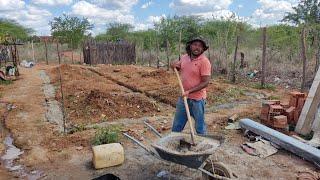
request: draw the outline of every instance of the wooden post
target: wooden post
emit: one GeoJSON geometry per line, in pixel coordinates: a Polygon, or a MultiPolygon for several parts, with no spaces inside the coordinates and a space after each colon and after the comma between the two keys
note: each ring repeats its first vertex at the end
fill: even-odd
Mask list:
{"type": "Polygon", "coordinates": [[[179,61],[181,58],[181,29],[179,32],[179,61]]]}
{"type": "Polygon", "coordinates": [[[301,56],[303,63],[303,71],[302,76],[301,91],[302,92],[304,91],[306,79],[306,58],[307,60],[306,55],[306,49],[305,34],[306,33],[305,30],[305,26],[303,26],[301,33],[301,54],[302,58],[301,56]]]}
{"type": "Polygon", "coordinates": [[[59,64],[61,64],[61,59],[59,49],[59,43],[57,41],[56,46],[57,51],[58,59],[59,64]]]}
{"type": "Polygon", "coordinates": [[[35,55],[33,43],[33,39],[31,42],[32,50],[33,63],[34,61],[35,63],[35,55]]]}
{"type": "Polygon", "coordinates": [[[166,49],[167,63],[167,68],[168,72],[170,69],[170,65],[169,52],[169,43],[167,38],[166,40],[166,49]]]}
{"type": "Polygon", "coordinates": [[[47,44],[47,40],[46,38],[44,42],[45,46],[45,53],[46,63],[48,66],[48,53],[47,44]]]}
{"type": "Polygon", "coordinates": [[[74,64],[73,49],[71,49],[71,56],[72,64],[74,64]]]}
{"type": "Polygon", "coordinates": [[[239,40],[239,35],[237,35],[236,39],[236,43],[234,55],[233,66],[232,70],[233,70],[232,78],[232,82],[235,83],[236,81],[236,63],[237,55],[239,40]]]}
{"type": "Polygon", "coordinates": [[[262,34],[263,38],[262,36],[263,41],[262,54],[262,72],[261,83],[261,87],[265,87],[265,83],[266,69],[266,43],[267,29],[265,26],[263,29],[263,36],[262,34]]]}
{"type": "Polygon", "coordinates": [[[149,47],[149,67],[151,67],[151,57],[152,59],[151,54],[152,48],[151,47],[152,43],[151,42],[151,36],[149,39],[149,44],[150,42],[149,47]]]}
{"type": "Polygon", "coordinates": [[[157,37],[157,67],[159,70],[160,66],[160,60],[159,53],[160,55],[159,51],[160,51],[158,39],[157,37]]]}
{"type": "Polygon", "coordinates": [[[82,60],[81,62],[82,56],[81,49],[79,54],[81,55],[79,55],[80,57],[79,61],[81,65],[82,60]]]}
{"type": "Polygon", "coordinates": [[[141,62],[142,63],[144,64],[144,41],[142,44],[142,49],[141,62]]]}

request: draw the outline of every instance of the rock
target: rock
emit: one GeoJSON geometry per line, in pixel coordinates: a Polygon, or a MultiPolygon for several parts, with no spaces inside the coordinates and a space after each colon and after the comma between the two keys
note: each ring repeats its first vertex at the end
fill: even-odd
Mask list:
{"type": "Polygon", "coordinates": [[[167,171],[164,170],[160,171],[157,175],[158,178],[168,178],[169,176],[169,172],[167,171]]]}
{"type": "Polygon", "coordinates": [[[80,147],[76,147],[76,151],[77,150],[79,151],[83,149],[83,146],[78,146],[80,147]]]}

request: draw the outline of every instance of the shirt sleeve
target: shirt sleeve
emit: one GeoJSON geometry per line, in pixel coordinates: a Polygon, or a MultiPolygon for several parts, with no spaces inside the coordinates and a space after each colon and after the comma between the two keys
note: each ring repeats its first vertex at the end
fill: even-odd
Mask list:
{"type": "Polygon", "coordinates": [[[201,64],[200,71],[200,75],[203,76],[210,76],[211,74],[211,65],[209,60],[207,59],[205,59],[201,64]]]}

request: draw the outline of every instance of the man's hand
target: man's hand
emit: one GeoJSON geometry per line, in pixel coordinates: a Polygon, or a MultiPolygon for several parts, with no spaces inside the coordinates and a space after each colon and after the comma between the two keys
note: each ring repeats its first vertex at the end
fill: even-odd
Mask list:
{"type": "Polygon", "coordinates": [[[177,68],[178,71],[180,69],[180,65],[179,61],[174,61],[171,63],[171,67],[172,69],[177,68]]]}
{"type": "Polygon", "coordinates": [[[187,96],[191,93],[189,91],[185,91],[182,95],[182,97],[189,97],[187,96]]]}
{"type": "Polygon", "coordinates": [[[188,94],[196,92],[201,90],[202,89],[207,87],[210,81],[210,76],[201,76],[201,80],[200,84],[190,89],[183,94],[181,95],[186,96],[185,94],[187,93],[188,94]]]}

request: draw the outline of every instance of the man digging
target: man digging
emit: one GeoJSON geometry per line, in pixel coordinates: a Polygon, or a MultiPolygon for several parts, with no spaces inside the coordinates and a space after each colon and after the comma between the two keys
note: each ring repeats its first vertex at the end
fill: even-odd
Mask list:
{"type": "MultiPolygon", "coordinates": [[[[173,68],[177,68],[180,72],[183,87],[185,91],[182,95],[187,97],[187,101],[190,111],[190,115],[194,118],[195,122],[195,127],[197,134],[206,134],[206,128],[204,112],[205,112],[206,87],[208,86],[210,80],[211,72],[211,66],[210,62],[207,57],[203,54],[208,48],[204,40],[200,38],[196,38],[186,43],[186,50],[187,54],[183,55],[180,60],[172,62],[171,67],[173,68]]],[[[173,123],[172,130],[174,132],[181,132],[184,128],[187,121],[187,116],[186,111],[182,97],[179,97],[176,106],[176,111],[173,123]]]]}

